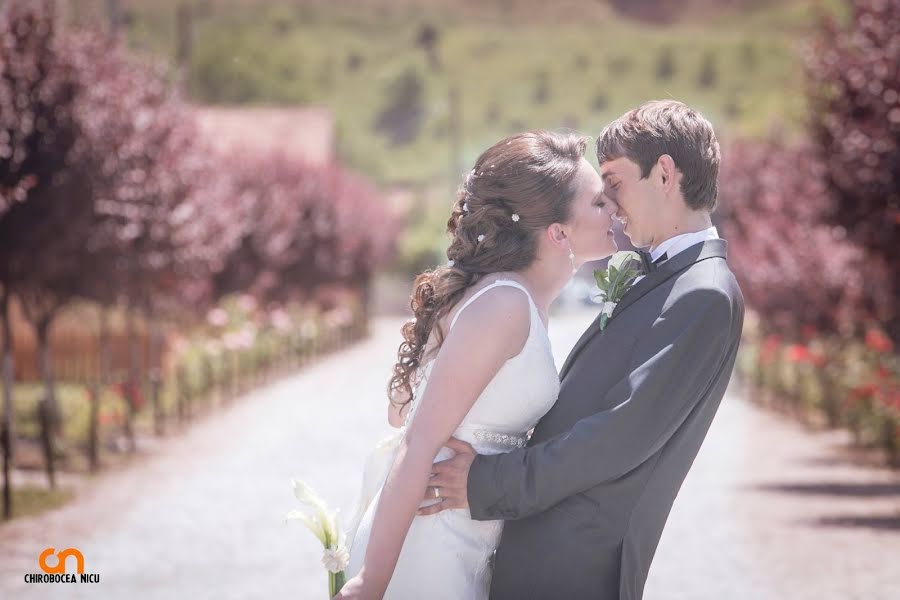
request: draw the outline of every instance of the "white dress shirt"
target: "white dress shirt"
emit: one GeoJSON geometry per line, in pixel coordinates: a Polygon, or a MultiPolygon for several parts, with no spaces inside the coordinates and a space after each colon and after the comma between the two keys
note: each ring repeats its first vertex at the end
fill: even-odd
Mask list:
{"type": "MultiPolygon", "coordinates": [[[[655,261],[666,252],[667,260],[669,260],[679,253],[694,245],[708,240],[719,239],[719,235],[715,226],[696,232],[682,234],[669,238],[650,250],[651,261],[655,261]]],[[[642,275],[635,278],[634,285],[645,276],[642,275]]]]}
{"type": "Polygon", "coordinates": [[[675,236],[660,243],[657,247],[650,250],[651,258],[654,261],[659,258],[662,254],[667,253],[667,260],[673,257],[684,250],[698,243],[719,238],[716,226],[701,231],[688,233],[675,236]]]}

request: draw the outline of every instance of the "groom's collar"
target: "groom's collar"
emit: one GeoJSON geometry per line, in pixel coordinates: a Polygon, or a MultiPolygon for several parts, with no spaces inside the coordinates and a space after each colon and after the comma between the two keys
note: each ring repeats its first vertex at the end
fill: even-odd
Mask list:
{"type": "Polygon", "coordinates": [[[612,318],[647,293],[673,276],[695,263],[712,258],[727,258],[727,242],[722,239],[710,239],[691,246],[665,261],[654,271],[650,273],[632,286],[625,294],[614,310],[612,318]]]}
{"type": "Polygon", "coordinates": [[[665,240],[650,250],[650,258],[655,261],[664,254],[671,258],[693,245],[703,241],[714,239],[719,239],[718,231],[715,225],[702,230],[676,235],[665,240]]]}

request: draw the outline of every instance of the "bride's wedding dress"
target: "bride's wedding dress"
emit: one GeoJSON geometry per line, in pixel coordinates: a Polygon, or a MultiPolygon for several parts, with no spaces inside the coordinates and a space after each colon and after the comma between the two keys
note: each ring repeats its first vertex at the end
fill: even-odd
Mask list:
{"type": "MultiPolygon", "coordinates": [[[[415,517],[407,534],[393,575],[384,597],[389,600],[421,599],[487,600],[490,584],[490,558],[499,542],[503,521],[473,521],[467,509],[449,509],[434,515],[415,517]]],[[[530,332],[520,353],[506,362],[483,391],[457,429],[454,436],[471,444],[479,454],[497,454],[525,445],[527,433],[552,406],[559,394],[559,380],[547,333],[534,302],[527,290],[516,281],[497,280],[474,294],[464,303],[451,322],[450,330],[468,305],[495,286],[511,286],[520,289],[528,296],[530,307],[530,332]]],[[[425,391],[433,359],[420,370],[404,427],[394,436],[383,441],[370,458],[364,473],[363,495],[355,521],[349,532],[351,543],[349,567],[345,570],[348,579],[357,574],[362,566],[380,493],[393,461],[395,450],[407,426],[415,417],[417,401],[425,391]]],[[[434,462],[450,458],[453,452],[442,447],[434,462]]]]}

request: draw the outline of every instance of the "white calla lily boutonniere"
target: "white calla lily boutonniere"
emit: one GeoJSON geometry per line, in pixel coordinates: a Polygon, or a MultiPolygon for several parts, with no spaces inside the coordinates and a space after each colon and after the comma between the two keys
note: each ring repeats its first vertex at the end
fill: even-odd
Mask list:
{"type": "Polygon", "coordinates": [[[607,325],[615,308],[623,296],[634,283],[635,279],[641,274],[641,260],[639,255],[632,251],[622,251],[616,253],[611,257],[606,270],[595,270],[593,274],[600,291],[599,297],[602,302],[600,322],[601,332],[607,325]]]}

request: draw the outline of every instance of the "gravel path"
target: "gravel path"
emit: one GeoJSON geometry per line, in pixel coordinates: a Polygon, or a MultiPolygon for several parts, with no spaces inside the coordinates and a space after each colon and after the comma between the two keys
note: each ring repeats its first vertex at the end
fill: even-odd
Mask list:
{"type": "MultiPolygon", "coordinates": [[[[229,599],[326,598],[328,588],[316,540],[297,523],[284,524],[283,515],[295,505],[288,479],[301,476],[347,515],[355,505],[361,466],[371,446],[388,432],[384,387],[399,339],[399,318],[376,319],[370,339],[251,394],[215,415],[209,416],[126,469],[105,473],[80,489],[76,500],[60,510],[0,526],[0,598],[152,598],[229,599]],[[24,584],[23,575],[38,571],[37,555],[48,546],[80,549],[85,555],[87,572],[100,574],[100,584],[24,584]]],[[[644,595],[648,600],[797,599],[900,599],[900,480],[891,471],[854,465],[845,459],[846,438],[840,433],[813,433],[749,404],[732,388],[672,511],[644,595]]],[[[550,331],[559,366],[593,314],[579,311],[553,317],[550,331]]]]}

